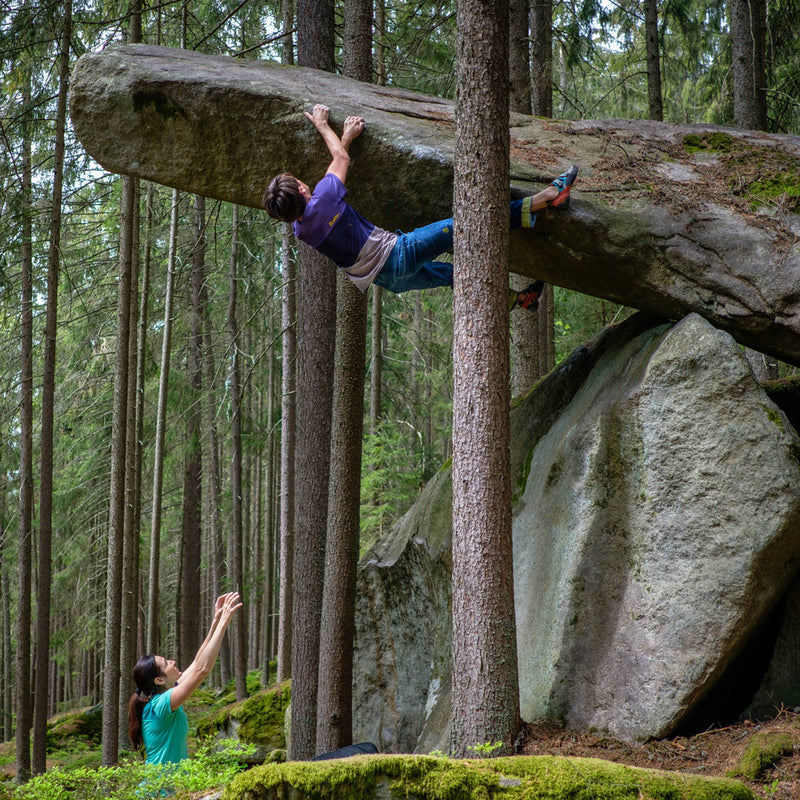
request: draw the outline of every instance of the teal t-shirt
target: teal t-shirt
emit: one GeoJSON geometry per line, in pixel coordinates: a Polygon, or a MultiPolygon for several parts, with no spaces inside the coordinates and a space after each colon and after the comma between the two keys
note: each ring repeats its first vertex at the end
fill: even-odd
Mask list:
{"type": "Polygon", "coordinates": [[[173,690],[169,689],[164,693],[156,695],[147,702],[142,713],[142,731],[147,763],[155,764],[176,763],[188,757],[188,718],[182,706],[173,712],[170,707],[170,698],[173,690]]]}

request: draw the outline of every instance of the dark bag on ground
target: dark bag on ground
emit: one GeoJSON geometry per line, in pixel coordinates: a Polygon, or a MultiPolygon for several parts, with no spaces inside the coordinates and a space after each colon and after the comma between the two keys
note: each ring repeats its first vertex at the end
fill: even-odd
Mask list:
{"type": "Polygon", "coordinates": [[[310,759],[310,761],[317,761],[342,758],[364,754],[378,754],[377,747],[370,742],[363,742],[318,755],[310,759]]]}

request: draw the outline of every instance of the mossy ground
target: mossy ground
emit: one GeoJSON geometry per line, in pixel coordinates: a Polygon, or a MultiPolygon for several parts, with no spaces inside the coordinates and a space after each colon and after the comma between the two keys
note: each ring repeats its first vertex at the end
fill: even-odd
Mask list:
{"type": "Polygon", "coordinates": [[[382,784],[380,796],[385,797],[387,787],[391,796],[435,800],[490,800],[495,797],[517,800],[751,800],[754,796],[746,786],[732,779],[698,777],[625,766],[597,759],[532,756],[466,761],[417,756],[373,756],[318,763],[295,762],[258,768],[238,776],[223,793],[223,800],[274,800],[285,797],[348,800],[367,800],[375,795],[376,787],[382,784]]]}

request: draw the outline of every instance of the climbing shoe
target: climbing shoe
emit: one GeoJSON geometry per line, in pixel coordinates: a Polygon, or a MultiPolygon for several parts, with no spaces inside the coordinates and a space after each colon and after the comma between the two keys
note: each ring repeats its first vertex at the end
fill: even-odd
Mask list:
{"type": "Polygon", "coordinates": [[[568,208],[570,203],[570,189],[576,178],[578,171],[578,165],[572,165],[567,171],[552,181],[551,185],[555,187],[559,190],[559,194],[549,203],[550,207],[564,210],[568,208]]]}
{"type": "Polygon", "coordinates": [[[509,310],[516,308],[522,308],[527,310],[534,311],[538,309],[538,302],[542,295],[544,286],[544,281],[535,281],[523,290],[518,292],[511,290],[509,294],[509,310]]]}

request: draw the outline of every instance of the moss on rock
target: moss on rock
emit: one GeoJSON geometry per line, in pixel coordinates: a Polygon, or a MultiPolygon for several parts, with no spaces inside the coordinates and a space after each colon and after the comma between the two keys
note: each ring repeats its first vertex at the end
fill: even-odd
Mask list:
{"type": "Polygon", "coordinates": [[[742,784],[729,778],[716,779],[630,767],[601,760],[542,756],[519,757],[466,761],[420,756],[386,756],[364,756],[327,762],[297,762],[259,767],[237,777],[224,791],[223,800],[327,799],[356,800],[391,796],[429,800],[488,800],[495,798],[514,800],[753,800],[754,794],[742,784]]]}
{"type": "Polygon", "coordinates": [[[762,732],[754,735],[744,751],[737,767],[728,774],[734,777],[743,777],[752,780],[758,780],[784,756],[791,755],[796,740],[789,733],[773,732],[762,732]]]}
{"type": "Polygon", "coordinates": [[[80,741],[95,745],[100,744],[102,731],[102,706],[99,704],[92,707],[80,709],[62,714],[48,721],[47,732],[47,749],[49,753],[56,749],[63,748],[76,741],[80,741]]]}
{"type": "Polygon", "coordinates": [[[286,682],[261,691],[243,701],[225,707],[202,718],[197,724],[197,735],[200,737],[217,735],[221,731],[229,731],[235,726],[237,737],[242,741],[258,745],[270,750],[285,749],[284,722],[284,713],[290,701],[290,680],[286,682]]]}

